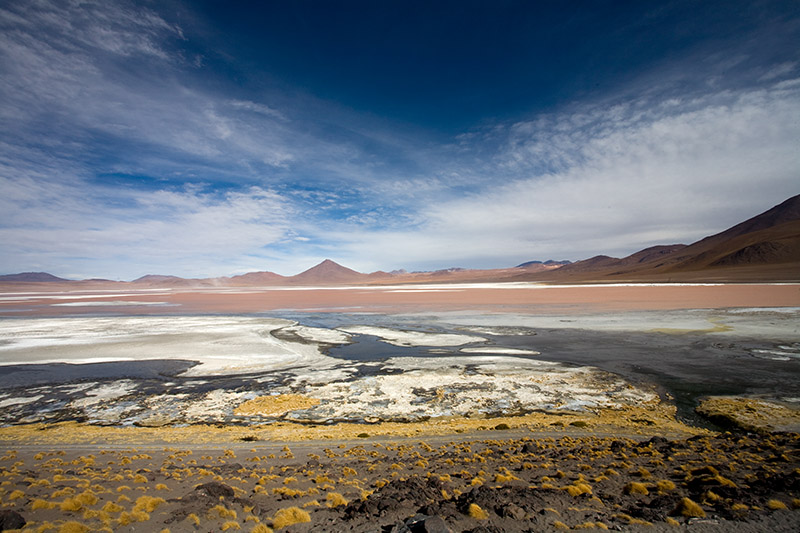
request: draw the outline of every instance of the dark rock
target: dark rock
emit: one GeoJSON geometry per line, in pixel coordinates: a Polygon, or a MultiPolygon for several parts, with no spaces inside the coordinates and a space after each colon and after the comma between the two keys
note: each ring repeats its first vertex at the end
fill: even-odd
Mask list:
{"type": "Polygon", "coordinates": [[[647,441],[642,442],[637,445],[638,447],[642,448],[650,446],[654,448],[659,449],[670,443],[666,438],[659,436],[655,436],[647,441]]]}
{"type": "Polygon", "coordinates": [[[498,527],[490,525],[484,526],[482,525],[467,531],[464,533],[505,533],[505,531],[498,527]]]}
{"type": "Polygon", "coordinates": [[[510,503],[502,506],[498,509],[498,515],[502,517],[506,517],[515,519],[520,520],[524,518],[526,514],[524,510],[514,503],[510,503]]]}
{"type": "Polygon", "coordinates": [[[20,529],[27,524],[25,520],[18,512],[11,510],[0,510],[0,531],[20,529]]]}
{"type": "Polygon", "coordinates": [[[521,453],[529,454],[533,454],[538,453],[538,449],[534,444],[530,443],[526,443],[522,446],[521,451],[521,453]]]}
{"type": "Polygon", "coordinates": [[[445,521],[440,516],[430,516],[418,523],[411,529],[415,533],[453,533],[445,521]]]}
{"type": "Polygon", "coordinates": [[[344,518],[350,520],[367,516],[382,516],[386,514],[411,509],[415,510],[426,505],[441,501],[443,484],[437,478],[424,479],[417,476],[412,476],[404,481],[394,481],[368,497],[366,501],[353,502],[344,509],[344,518]]]}
{"type": "Polygon", "coordinates": [[[403,522],[399,522],[390,528],[388,533],[454,533],[440,516],[429,516],[421,514],[417,514],[403,522]]]}
{"type": "Polygon", "coordinates": [[[194,489],[216,499],[223,498],[233,498],[235,494],[234,489],[225,484],[218,482],[210,482],[198,486],[194,489]]]}

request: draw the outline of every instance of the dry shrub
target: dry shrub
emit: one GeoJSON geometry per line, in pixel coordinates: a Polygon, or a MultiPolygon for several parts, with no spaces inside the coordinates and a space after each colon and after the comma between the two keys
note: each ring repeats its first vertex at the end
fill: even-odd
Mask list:
{"type": "Polygon", "coordinates": [[[649,492],[645,484],[636,482],[630,482],[624,486],[623,493],[625,494],[648,495],[649,492]]]}
{"type": "Polygon", "coordinates": [[[82,509],[83,506],[80,501],[75,498],[69,498],[61,502],[59,508],[60,506],[61,511],[68,512],[76,512],[82,509]]]}
{"type": "Polygon", "coordinates": [[[146,495],[138,497],[134,506],[133,511],[141,511],[149,513],[153,512],[159,505],[166,503],[166,502],[163,498],[153,497],[147,496],[146,495]]]}
{"type": "Polygon", "coordinates": [[[485,520],[489,518],[489,514],[478,505],[474,503],[471,503],[468,508],[468,515],[473,518],[479,520],[485,520]]]}
{"type": "Polygon", "coordinates": [[[664,493],[675,489],[676,487],[673,481],[667,480],[661,480],[656,483],[656,488],[660,493],[664,493]]]}
{"type": "Polygon", "coordinates": [[[348,502],[340,493],[334,492],[329,492],[326,497],[327,503],[326,505],[330,508],[334,508],[340,506],[347,506],[348,502]]]}
{"type": "Polygon", "coordinates": [[[310,515],[305,511],[297,507],[288,507],[290,508],[281,509],[276,512],[273,518],[273,525],[275,529],[280,529],[295,524],[300,523],[311,522],[310,515]]]}
{"type": "Polygon", "coordinates": [[[704,518],[706,514],[702,507],[687,497],[684,497],[673,512],[673,514],[679,514],[689,518],[704,518]]]}
{"type": "Polygon", "coordinates": [[[770,499],[767,503],[767,507],[772,510],[783,510],[787,509],[787,506],[782,501],[775,499],[770,499]]]}
{"type": "Polygon", "coordinates": [[[69,521],[62,524],[58,531],[61,533],[86,533],[91,530],[86,526],[77,522],[73,521],[69,521]]]}
{"type": "Polygon", "coordinates": [[[35,499],[31,505],[32,510],[45,509],[52,509],[57,505],[54,503],[48,502],[42,499],[35,499]]]}

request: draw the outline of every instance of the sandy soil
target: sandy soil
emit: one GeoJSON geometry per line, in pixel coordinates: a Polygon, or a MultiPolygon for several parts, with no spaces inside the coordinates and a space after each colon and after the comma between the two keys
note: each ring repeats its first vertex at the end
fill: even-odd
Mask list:
{"type": "Polygon", "coordinates": [[[568,309],[572,312],[588,312],[618,310],[650,310],[747,307],[800,307],[800,284],[722,284],[546,285],[531,283],[450,285],[434,286],[299,288],[224,289],[112,291],[87,291],[53,292],[41,283],[35,286],[9,285],[0,288],[0,316],[66,315],[103,313],[140,314],[236,313],[266,312],[276,310],[290,310],[342,312],[411,312],[425,310],[503,310],[507,312],[544,313],[568,309]]]}
{"type": "Polygon", "coordinates": [[[343,441],[287,443],[233,442],[222,445],[156,445],[144,443],[136,447],[96,445],[9,445],[0,459],[2,475],[0,520],[24,519],[24,531],[271,531],[303,532],[374,531],[552,531],[562,529],[600,529],[662,531],[797,531],[800,526],[800,437],[796,434],[754,435],[704,435],[686,439],[603,437],[566,431],[552,437],[520,430],[487,431],[465,435],[396,439],[372,437],[343,441]]]}

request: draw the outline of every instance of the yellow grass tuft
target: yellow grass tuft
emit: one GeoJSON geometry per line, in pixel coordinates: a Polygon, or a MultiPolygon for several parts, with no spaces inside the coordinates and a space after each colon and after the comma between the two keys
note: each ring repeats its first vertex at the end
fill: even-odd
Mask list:
{"type": "Polygon", "coordinates": [[[221,527],[222,532],[223,531],[234,530],[240,530],[241,526],[235,521],[226,521],[221,527]]]}
{"type": "Polygon", "coordinates": [[[58,531],[61,533],[85,533],[90,531],[89,527],[74,521],[69,521],[62,524],[58,531]]]}
{"type": "Polygon", "coordinates": [[[675,527],[680,527],[680,524],[677,520],[673,519],[675,518],[667,517],[665,521],[668,525],[675,527]]]}
{"type": "Polygon", "coordinates": [[[103,506],[102,510],[108,513],[118,513],[124,510],[125,509],[121,506],[113,502],[109,501],[103,506]]]}
{"type": "Polygon", "coordinates": [[[83,506],[80,501],[75,498],[69,498],[61,502],[59,506],[61,511],[68,512],[76,512],[82,509],[83,506]]]}
{"type": "Polygon", "coordinates": [[[564,523],[560,521],[556,521],[552,524],[555,529],[568,530],[570,529],[570,527],[564,523]]]}
{"type": "Polygon", "coordinates": [[[772,510],[783,510],[787,509],[787,508],[786,504],[779,500],[775,499],[770,499],[767,503],[767,507],[772,510]]]}
{"type": "Polygon", "coordinates": [[[473,518],[479,520],[485,520],[489,518],[489,514],[478,505],[474,503],[471,503],[468,508],[468,515],[473,518]]]}
{"type": "Polygon", "coordinates": [[[65,488],[55,491],[50,497],[53,499],[71,495],[75,493],[75,490],[71,487],[65,487],[65,488]]]}
{"type": "Polygon", "coordinates": [[[153,512],[159,505],[166,503],[166,501],[162,498],[147,496],[146,495],[138,497],[134,506],[133,511],[141,511],[149,513],[153,512]]]}
{"type": "Polygon", "coordinates": [[[583,494],[592,494],[592,490],[591,486],[585,483],[575,482],[574,484],[569,486],[565,487],[565,489],[571,496],[575,497],[579,496],[583,494]]]}
{"type": "Polygon", "coordinates": [[[656,483],[656,488],[659,493],[663,493],[673,491],[676,487],[673,481],[667,480],[661,480],[656,483]]]}
{"type": "Polygon", "coordinates": [[[82,504],[88,506],[95,505],[98,501],[97,497],[92,491],[88,490],[80,494],[74,498],[82,504]]]}
{"type": "Polygon", "coordinates": [[[307,512],[297,507],[290,507],[288,508],[281,509],[276,512],[273,518],[273,525],[275,529],[280,529],[295,524],[300,523],[311,522],[311,517],[307,512]]]}
{"type": "Polygon", "coordinates": [[[235,510],[229,509],[219,504],[210,509],[208,512],[208,517],[217,517],[223,519],[228,518],[236,520],[237,514],[235,510]]]}
{"type": "Polygon", "coordinates": [[[251,531],[251,533],[273,533],[272,529],[262,524],[257,524],[251,531]]]}
{"type": "Polygon", "coordinates": [[[702,507],[687,497],[684,497],[675,509],[675,512],[689,518],[704,518],[706,514],[702,507]]]}
{"type": "Polygon", "coordinates": [[[184,520],[188,521],[196,526],[200,526],[200,520],[198,516],[194,513],[190,513],[184,520]]]}
{"type": "Polygon", "coordinates": [[[32,510],[45,509],[50,509],[55,508],[57,504],[41,499],[35,499],[31,505],[32,510]]]}
{"type": "Polygon", "coordinates": [[[333,492],[329,492],[326,497],[327,503],[326,505],[330,508],[334,508],[340,506],[346,506],[349,502],[339,493],[333,492]]]}
{"type": "Polygon", "coordinates": [[[503,473],[496,473],[494,481],[497,483],[504,483],[509,482],[515,480],[519,480],[519,478],[510,473],[507,474],[503,473]]]}
{"type": "Polygon", "coordinates": [[[625,494],[646,495],[650,494],[645,484],[636,482],[630,482],[624,486],[623,493],[625,494]]]}

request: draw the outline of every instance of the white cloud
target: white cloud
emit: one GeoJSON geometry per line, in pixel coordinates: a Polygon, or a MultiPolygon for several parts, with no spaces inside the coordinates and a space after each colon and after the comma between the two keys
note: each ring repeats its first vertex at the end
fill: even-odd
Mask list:
{"type": "Polygon", "coordinates": [[[420,227],[411,231],[339,233],[331,235],[354,263],[370,257],[367,268],[425,265],[462,265],[505,266],[527,259],[579,259],[598,254],[624,255],[652,245],[692,241],[725,229],[798,193],[797,176],[800,162],[800,88],[783,82],[768,89],[718,94],[683,102],[674,99],[651,105],[643,101],[608,109],[590,108],[493,129],[493,135],[500,136],[501,149],[481,170],[491,176],[493,166],[505,177],[479,191],[453,200],[431,202],[419,208],[420,227]],[[517,178],[505,181],[509,172],[517,178]]]}
{"type": "Polygon", "coordinates": [[[693,240],[723,229],[796,193],[800,154],[800,80],[788,78],[797,70],[797,62],[760,66],[761,89],[723,89],[722,66],[711,70],[716,79],[690,95],[677,89],[687,73],[685,58],[678,58],[668,71],[654,69],[638,84],[617,90],[621,105],[581,104],[527,120],[494,124],[446,140],[300,94],[276,97],[230,85],[223,91],[224,79],[203,84],[203,62],[186,44],[184,30],[153,11],[125,0],[92,3],[36,1],[3,5],[0,14],[0,272],[43,269],[59,274],[136,276],[149,272],[204,276],[267,269],[293,274],[328,256],[361,270],[510,265],[530,259],[578,259],[601,253],[622,255],[650,245],[693,240]]]}
{"type": "Polygon", "coordinates": [[[283,239],[289,228],[290,206],[274,192],[256,187],[245,190],[222,193],[204,192],[190,188],[179,191],[166,190],[144,191],[78,187],[39,180],[1,179],[0,184],[7,194],[0,201],[0,210],[7,214],[0,230],[0,241],[4,250],[0,268],[5,271],[29,270],[32,265],[60,265],[73,271],[79,268],[82,276],[103,276],[113,272],[118,276],[131,278],[153,271],[196,276],[229,274],[229,264],[240,256],[250,254],[283,239]]]}

